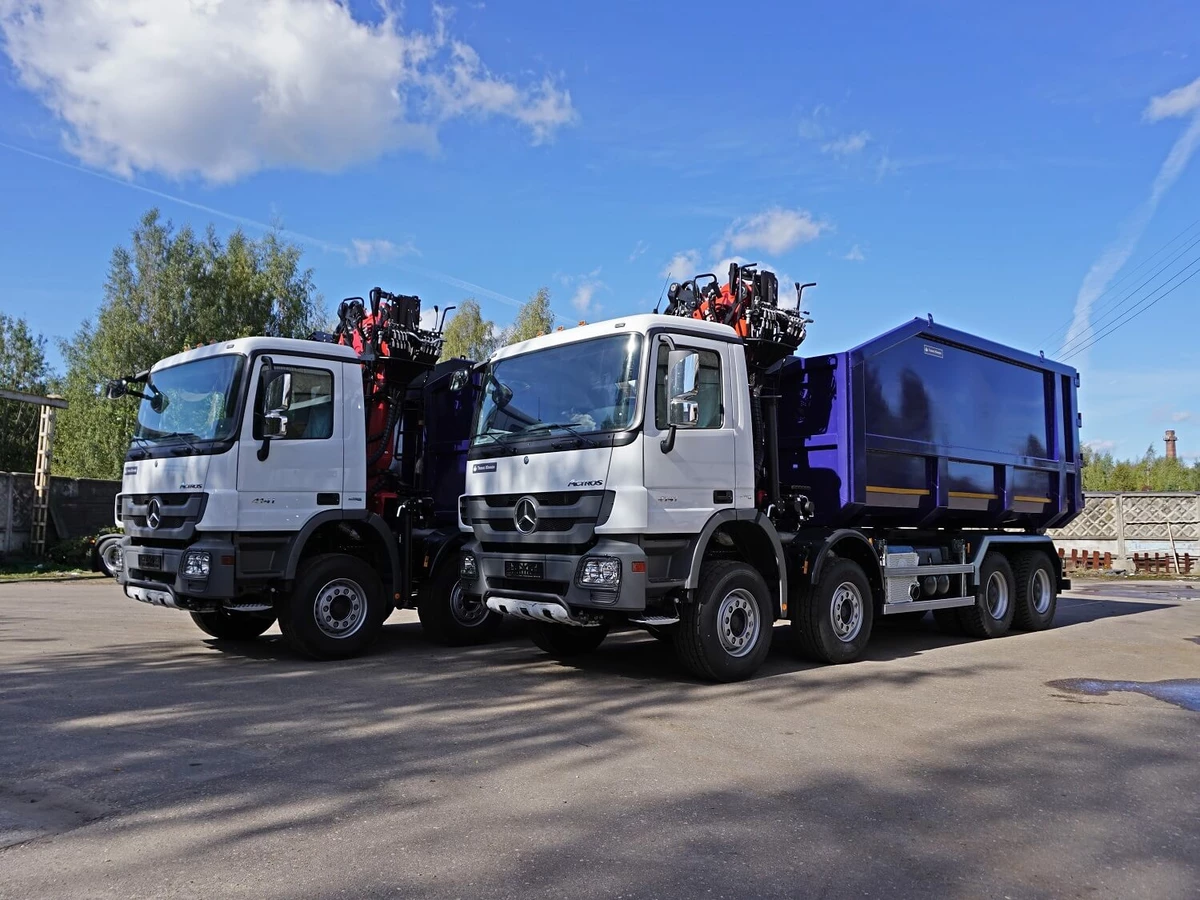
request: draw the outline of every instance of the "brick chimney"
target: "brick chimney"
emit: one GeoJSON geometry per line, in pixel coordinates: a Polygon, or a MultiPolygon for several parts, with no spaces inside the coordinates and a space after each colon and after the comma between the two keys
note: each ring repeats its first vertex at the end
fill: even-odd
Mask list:
{"type": "Polygon", "coordinates": [[[1166,446],[1166,458],[1172,460],[1177,458],[1176,442],[1177,438],[1174,430],[1167,430],[1164,437],[1164,441],[1166,446]]]}

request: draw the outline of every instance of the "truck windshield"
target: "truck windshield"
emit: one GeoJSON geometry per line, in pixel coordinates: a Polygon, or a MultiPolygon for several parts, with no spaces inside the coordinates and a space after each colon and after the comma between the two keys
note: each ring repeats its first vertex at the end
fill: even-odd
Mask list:
{"type": "Polygon", "coordinates": [[[243,356],[230,354],[195,360],[155,371],[149,376],[144,392],[149,397],[141,402],[134,434],[136,440],[149,443],[218,441],[230,438],[236,429],[235,416],[244,360],[243,356]]]}
{"type": "Polygon", "coordinates": [[[558,431],[575,434],[625,430],[633,423],[636,411],[643,336],[629,333],[548,348],[494,361],[486,369],[480,408],[472,444],[505,443],[523,435],[541,436],[558,431]]]}

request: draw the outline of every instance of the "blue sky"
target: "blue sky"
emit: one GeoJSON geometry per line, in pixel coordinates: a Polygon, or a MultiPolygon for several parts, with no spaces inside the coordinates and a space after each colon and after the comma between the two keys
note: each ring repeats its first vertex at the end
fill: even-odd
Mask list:
{"type": "MultiPolygon", "coordinates": [[[[1199,234],[1200,164],[1200,22],[1193,2],[1118,3],[760,3],[554,4],[497,0],[440,8],[410,1],[401,15],[373,3],[285,0],[258,3],[42,0],[36,16],[29,0],[0,1],[0,306],[51,337],[66,337],[97,307],[110,255],[149,205],[196,227],[279,222],[300,242],[328,304],[378,284],[445,306],[474,295],[497,322],[511,321],[517,303],[545,283],[562,320],[598,319],[653,307],[668,270],[738,257],[766,262],[790,280],[816,281],[808,353],[843,349],[916,314],[1021,347],[1057,353],[1065,337],[1080,348],[1165,279],[1200,254],[1197,244],[1137,294],[1129,292],[1199,234]]],[[[1125,456],[1138,454],[1175,427],[1183,455],[1200,455],[1200,276],[1070,360],[1083,369],[1085,438],[1125,456]]]]}

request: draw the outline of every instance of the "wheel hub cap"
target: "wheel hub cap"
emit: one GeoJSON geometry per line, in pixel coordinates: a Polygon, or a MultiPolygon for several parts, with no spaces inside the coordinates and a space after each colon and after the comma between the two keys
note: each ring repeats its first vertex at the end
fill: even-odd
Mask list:
{"type": "Polygon", "coordinates": [[[463,591],[460,582],[456,582],[451,592],[450,601],[450,607],[453,618],[460,624],[468,627],[480,624],[488,614],[488,607],[480,600],[471,601],[463,591]]]}
{"type": "Polygon", "coordinates": [[[997,620],[1003,619],[1007,611],[1009,603],[1009,591],[1007,581],[1000,572],[993,572],[988,579],[986,587],[985,598],[988,615],[997,620]]]}
{"type": "Polygon", "coordinates": [[[844,581],[834,592],[830,609],[831,622],[835,636],[842,642],[849,642],[854,640],[861,630],[863,619],[863,599],[856,585],[844,581]]]}
{"type": "Polygon", "coordinates": [[[366,619],[367,606],[364,589],[356,582],[344,578],[330,581],[318,592],[314,605],[315,621],[320,631],[329,637],[341,639],[351,636],[361,628],[366,619]]]}
{"type": "Polygon", "coordinates": [[[1045,569],[1037,569],[1034,574],[1031,585],[1032,605],[1037,613],[1042,614],[1048,610],[1052,595],[1049,577],[1045,569]]]}
{"type": "Polygon", "coordinates": [[[717,630],[720,643],[725,652],[734,657],[742,657],[751,652],[756,645],[762,626],[757,606],[752,595],[743,589],[734,589],[722,600],[718,608],[718,617],[717,630]]]}

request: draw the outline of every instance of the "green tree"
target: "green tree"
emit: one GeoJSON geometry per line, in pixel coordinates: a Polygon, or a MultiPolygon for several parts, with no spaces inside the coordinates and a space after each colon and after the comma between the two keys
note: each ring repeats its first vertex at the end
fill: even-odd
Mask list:
{"type": "Polygon", "coordinates": [[[513,325],[505,330],[502,337],[502,344],[507,345],[530,339],[542,334],[548,334],[553,330],[556,317],[550,307],[550,295],[547,287],[540,287],[520,309],[513,325]]]}
{"type": "Polygon", "coordinates": [[[445,327],[442,359],[463,358],[478,361],[486,359],[497,346],[497,337],[494,322],[483,318],[479,303],[472,298],[463,301],[445,327]]]}
{"type": "Polygon", "coordinates": [[[1113,491],[1118,492],[1151,491],[1200,491],[1200,461],[1190,466],[1179,460],[1158,456],[1152,444],[1140,459],[1116,461],[1110,452],[1098,452],[1088,448],[1084,449],[1083,483],[1085,491],[1113,491]]]}
{"type": "MultiPolygon", "coordinates": [[[[45,356],[45,338],[30,331],[26,320],[0,314],[0,388],[40,395],[46,394],[51,375],[45,356]]],[[[15,471],[32,472],[35,462],[40,406],[9,400],[0,400],[0,471],[15,471]]]]}
{"type": "Polygon", "coordinates": [[[84,321],[72,339],[61,344],[67,368],[63,391],[71,406],[60,415],[56,440],[56,470],[63,474],[102,478],[118,478],[136,417],[136,402],[126,399],[112,403],[101,398],[101,386],[109,379],[143,370],[162,358],[199,344],[258,334],[303,338],[322,322],[321,300],[314,288],[311,271],[300,268],[300,250],[272,234],[253,240],[238,229],[223,242],[211,226],[201,238],[186,226],[177,230],[151,209],[133,232],[130,246],[114,249],[102,302],[95,320],[84,321]]]}

